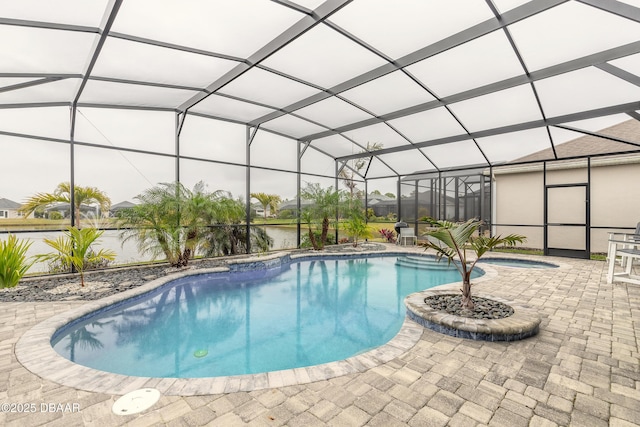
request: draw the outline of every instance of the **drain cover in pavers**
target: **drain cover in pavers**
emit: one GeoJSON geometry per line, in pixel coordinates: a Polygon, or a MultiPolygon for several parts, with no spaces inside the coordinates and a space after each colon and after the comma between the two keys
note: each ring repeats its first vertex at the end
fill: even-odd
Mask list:
{"type": "Polygon", "coordinates": [[[113,405],[112,410],[116,415],[127,415],[139,413],[153,406],[159,399],[160,393],[157,389],[149,388],[145,388],[143,389],[135,390],[120,397],[113,405]]]}

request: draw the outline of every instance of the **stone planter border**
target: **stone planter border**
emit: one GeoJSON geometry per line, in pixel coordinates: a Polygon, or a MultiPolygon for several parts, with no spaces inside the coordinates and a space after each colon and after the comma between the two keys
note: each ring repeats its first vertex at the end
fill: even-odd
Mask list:
{"type": "Polygon", "coordinates": [[[424,301],[425,297],[447,294],[453,294],[457,292],[450,290],[427,290],[409,295],[405,299],[408,317],[417,323],[431,330],[455,337],[489,341],[514,341],[527,338],[538,333],[541,320],[536,311],[530,307],[500,298],[478,293],[472,295],[501,302],[510,306],[514,309],[514,315],[501,319],[478,319],[462,317],[431,308],[424,301]]]}

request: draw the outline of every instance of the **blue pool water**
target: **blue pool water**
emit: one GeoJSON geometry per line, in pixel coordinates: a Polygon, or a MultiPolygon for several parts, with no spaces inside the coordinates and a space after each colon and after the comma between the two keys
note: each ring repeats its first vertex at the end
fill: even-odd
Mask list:
{"type": "Polygon", "coordinates": [[[134,301],[125,302],[69,325],[55,334],[51,342],[58,353],[76,363],[108,372],[138,376],[196,378],[257,373],[319,364],[343,359],[385,344],[397,334],[405,318],[404,297],[411,293],[442,284],[460,280],[459,272],[445,261],[438,263],[427,257],[386,256],[349,259],[317,259],[289,263],[277,269],[248,273],[203,274],[178,279],[134,301]]]}

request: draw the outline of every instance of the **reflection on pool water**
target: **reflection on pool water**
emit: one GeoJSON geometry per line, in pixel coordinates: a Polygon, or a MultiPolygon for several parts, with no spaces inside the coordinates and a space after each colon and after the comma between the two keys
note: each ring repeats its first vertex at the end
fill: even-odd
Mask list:
{"type": "Polygon", "coordinates": [[[405,318],[404,297],[411,293],[442,284],[461,280],[456,269],[427,257],[378,256],[365,258],[337,259],[313,259],[288,263],[276,269],[239,273],[200,274],[177,279],[150,293],[78,320],[55,333],[51,343],[58,353],[76,363],[100,370],[134,376],[195,378],[257,373],[319,364],[343,359],[385,344],[397,334],[405,318]]]}

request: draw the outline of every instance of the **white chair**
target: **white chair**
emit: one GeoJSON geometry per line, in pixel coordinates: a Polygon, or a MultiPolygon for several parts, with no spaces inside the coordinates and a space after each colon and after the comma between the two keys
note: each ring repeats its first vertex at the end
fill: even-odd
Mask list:
{"type": "Polygon", "coordinates": [[[620,281],[640,285],[640,276],[634,274],[633,267],[634,260],[640,260],[640,240],[636,239],[638,235],[610,233],[609,242],[608,260],[607,283],[610,284],[616,281],[620,281]],[[620,264],[624,271],[619,273],[615,273],[615,266],[617,257],[621,257],[620,264]]]}
{"type": "Polygon", "coordinates": [[[406,245],[408,240],[413,245],[417,244],[417,237],[414,232],[413,228],[406,227],[408,228],[401,228],[400,231],[399,241],[401,245],[406,245]]]}
{"type": "MultiPolygon", "coordinates": [[[[625,249],[633,249],[633,246],[624,246],[621,241],[628,241],[631,243],[640,243],[640,222],[639,222],[634,233],[633,234],[621,233],[617,233],[609,232],[609,248],[607,258],[608,262],[615,245],[616,246],[619,246],[618,249],[622,248],[625,249]]],[[[615,258],[615,261],[620,263],[620,264],[624,269],[627,258],[618,254],[615,258]]]]}

